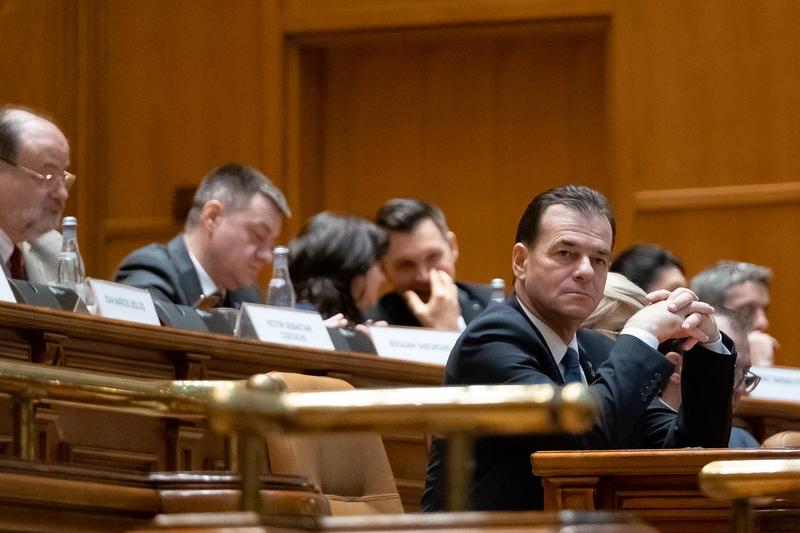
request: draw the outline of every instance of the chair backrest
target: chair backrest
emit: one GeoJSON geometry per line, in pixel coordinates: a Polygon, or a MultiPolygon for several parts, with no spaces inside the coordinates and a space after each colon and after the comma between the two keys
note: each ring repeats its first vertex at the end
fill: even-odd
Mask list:
{"type": "MultiPolygon", "coordinates": [[[[318,486],[329,501],[332,515],[359,515],[364,514],[403,513],[403,507],[380,435],[376,433],[328,434],[298,435],[275,433],[267,437],[268,460],[271,472],[278,474],[302,475],[318,486]]],[[[339,379],[290,373],[274,372],[270,374],[283,380],[287,392],[305,392],[349,390],[354,388],[348,383],[339,379]]]]}
{"type": "Polygon", "coordinates": [[[785,431],[773,435],[764,440],[762,447],[767,448],[800,448],[800,431],[785,431]]]}

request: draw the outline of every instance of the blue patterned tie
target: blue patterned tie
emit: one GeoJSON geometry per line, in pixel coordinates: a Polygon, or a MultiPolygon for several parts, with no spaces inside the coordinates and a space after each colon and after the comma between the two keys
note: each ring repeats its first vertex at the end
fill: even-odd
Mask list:
{"type": "Polygon", "coordinates": [[[578,353],[572,348],[568,346],[566,353],[563,358],[562,363],[564,367],[564,379],[565,383],[582,382],[581,370],[578,353]]]}

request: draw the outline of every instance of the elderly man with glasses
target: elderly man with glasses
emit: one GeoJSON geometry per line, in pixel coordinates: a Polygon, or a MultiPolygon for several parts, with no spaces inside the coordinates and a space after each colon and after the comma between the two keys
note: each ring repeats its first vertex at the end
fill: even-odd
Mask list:
{"type": "Polygon", "coordinates": [[[0,219],[0,257],[4,268],[11,277],[38,282],[48,282],[57,279],[57,258],[61,244],[61,235],[55,230],[60,224],[63,210],[68,197],[68,190],[75,180],[75,176],[65,170],[69,165],[69,143],[60,129],[47,119],[23,108],[7,106],[0,108],[0,219]]]}

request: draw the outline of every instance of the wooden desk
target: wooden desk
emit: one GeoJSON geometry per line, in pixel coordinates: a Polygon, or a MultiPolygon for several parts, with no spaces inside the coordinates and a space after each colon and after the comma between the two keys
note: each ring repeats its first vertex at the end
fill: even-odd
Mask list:
{"type": "MultiPolygon", "coordinates": [[[[210,473],[198,474],[180,473],[124,474],[96,469],[22,461],[0,459],[0,523],[3,531],[77,532],[97,532],[124,531],[147,524],[153,517],[162,513],[210,512],[221,513],[235,511],[238,505],[239,491],[238,479],[228,474],[210,473]]],[[[299,517],[327,514],[328,508],[325,498],[303,479],[289,476],[263,476],[262,481],[262,500],[266,513],[299,517]]]]}
{"type": "Polygon", "coordinates": [[[424,531],[486,533],[556,533],[564,531],[591,531],[629,533],[656,533],[652,528],[629,515],[602,513],[493,512],[466,512],[462,513],[438,513],[394,515],[374,515],[339,517],[324,517],[303,519],[275,520],[270,516],[261,521],[257,515],[241,513],[194,514],[161,516],[156,518],[151,526],[130,533],[419,533],[424,531]]]}
{"type": "Polygon", "coordinates": [[[753,398],[745,396],[741,400],[737,408],[735,415],[743,421],[759,442],[763,442],[768,436],[784,431],[800,431],[800,401],[793,402],[753,398]]]}
{"type": "MultiPolygon", "coordinates": [[[[357,387],[390,387],[440,385],[443,377],[442,366],[403,362],[366,354],[300,349],[214,334],[190,332],[164,327],[149,326],[25,305],[0,302],[0,357],[124,376],[163,379],[242,379],[261,372],[282,371],[342,378],[357,387]]],[[[112,467],[134,473],[162,470],[219,470],[231,467],[222,437],[209,436],[203,423],[114,414],[71,407],[40,408],[36,416],[40,426],[40,459],[90,467],[112,467]]],[[[387,451],[406,510],[418,510],[423,486],[427,454],[423,435],[393,434],[384,436],[387,451]]],[[[6,452],[11,439],[10,415],[0,416],[0,453],[6,452]]],[[[10,404],[0,400],[0,413],[8,413],[10,404]]]]}
{"type": "Polygon", "coordinates": [[[800,458],[800,450],[768,450],[685,449],[681,450],[648,450],[557,452],[539,452],[532,454],[533,474],[542,477],[545,511],[576,510],[630,511],[660,531],[716,531],[729,532],[731,511],[729,502],[713,500],[703,495],[698,486],[698,473],[706,463],[718,460],[768,458],[800,458]]]}

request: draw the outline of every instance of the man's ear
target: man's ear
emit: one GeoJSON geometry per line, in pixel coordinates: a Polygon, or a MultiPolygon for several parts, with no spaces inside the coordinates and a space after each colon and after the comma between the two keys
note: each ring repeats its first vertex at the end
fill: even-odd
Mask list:
{"type": "Polygon", "coordinates": [[[457,259],[459,251],[458,246],[456,235],[451,231],[448,230],[446,237],[447,242],[452,254],[454,264],[457,259]]]}
{"type": "Polygon", "coordinates": [[[519,242],[514,245],[512,253],[512,270],[516,279],[525,280],[529,250],[527,246],[519,242]]]}
{"type": "Polygon", "coordinates": [[[203,205],[200,216],[201,225],[205,229],[210,232],[214,230],[220,219],[224,214],[224,206],[219,200],[213,199],[208,201],[203,205]]]}

